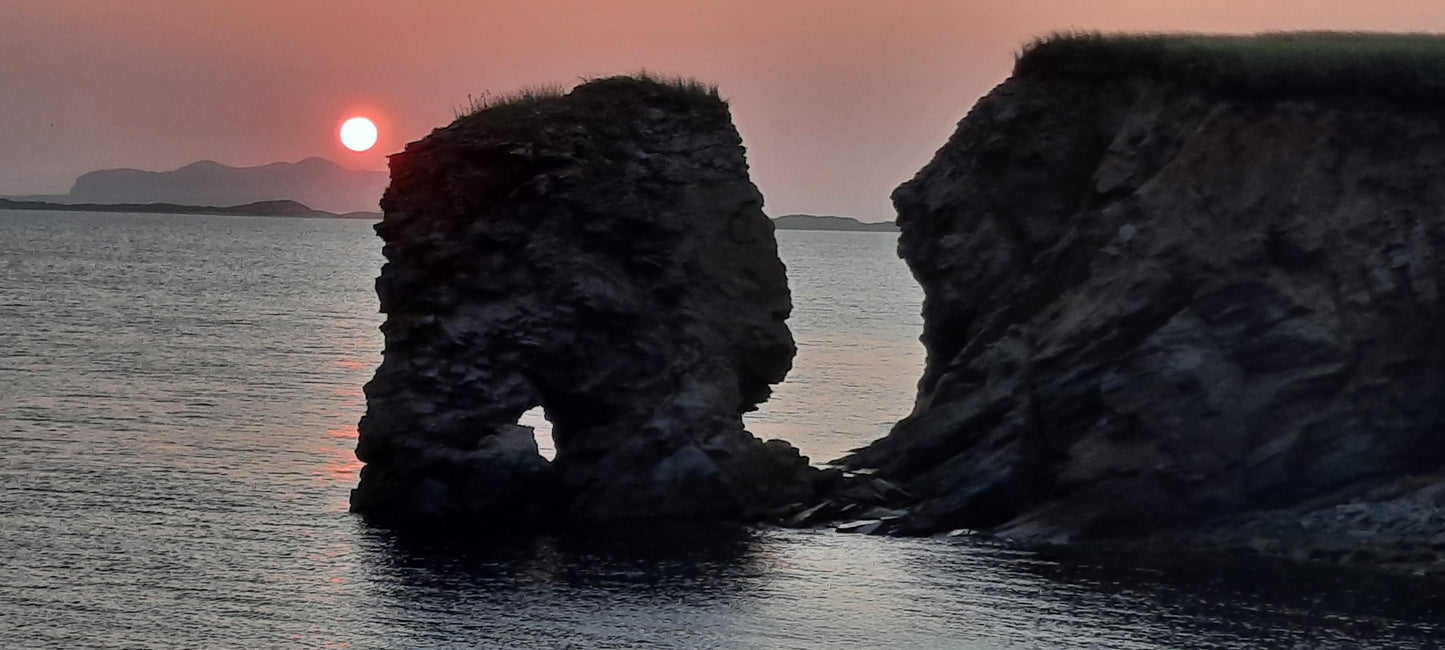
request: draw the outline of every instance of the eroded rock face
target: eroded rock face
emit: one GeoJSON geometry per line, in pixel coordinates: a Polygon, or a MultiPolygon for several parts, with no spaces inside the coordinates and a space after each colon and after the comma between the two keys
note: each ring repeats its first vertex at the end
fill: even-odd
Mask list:
{"type": "MultiPolygon", "coordinates": [[[[1335,507],[1404,480],[1431,486],[1445,461],[1445,164],[1445,121],[1437,110],[1408,110],[1373,101],[1256,101],[1226,98],[1157,80],[1039,77],[1012,78],[980,101],[929,165],[893,194],[902,231],[899,249],[925,290],[926,367],[914,412],[887,437],[845,459],[847,464],[899,482],[921,500],[904,523],[913,533],[967,527],[1032,541],[1128,538],[1209,523],[1214,531],[1240,530],[1217,522],[1267,510],[1288,517],[1335,507]]],[[[1445,514],[1431,501],[1437,530],[1445,533],[1445,514]]]]}
{"type": "Polygon", "coordinates": [[[381,202],[386,216],[377,227],[388,260],[377,282],[386,344],[382,365],[366,388],[368,410],[361,422],[357,456],[367,464],[352,498],[352,510],[381,518],[446,520],[477,524],[496,519],[741,518],[806,498],[812,473],[805,458],[785,442],[762,443],[745,431],[740,416],[765,399],[789,369],[795,348],[785,322],[792,305],[761,194],[749,180],[742,145],[723,101],[693,87],[614,77],[581,85],[566,96],[523,100],[465,116],[391,157],[391,185],[381,202]],[[515,424],[524,411],[541,404],[553,424],[557,456],[551,464],[539,457],[530,428],[515,424]]]}

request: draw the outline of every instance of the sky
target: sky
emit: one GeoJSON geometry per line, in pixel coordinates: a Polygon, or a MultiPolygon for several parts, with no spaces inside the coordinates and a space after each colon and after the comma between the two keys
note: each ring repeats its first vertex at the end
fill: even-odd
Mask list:
{"type": "Polygon", "coordinates": [[[715,83],[729,102],[769,214],[834,214],[874,221],[894,218],[887,195],[928,161],[976,99],[1007,77],[1016,51],[1033,37],[1063,30],[1232,32],[1314,29],[1445,32],[1444,0],[556,0],[0,0],[0,194],[64,193],[79,173],[116,166],[166,171],[204,158],[240,167],[321,156],[355,169],[385,169],[385,156],[451,121],[470,96],[497,95],[536,85],[573,85],[585,78],[643,70],[715,83]],[[359,155],[342,148],[335,135],[342,120],[355,113],[374,118],[381,132],[377,148],[359,155]]]}

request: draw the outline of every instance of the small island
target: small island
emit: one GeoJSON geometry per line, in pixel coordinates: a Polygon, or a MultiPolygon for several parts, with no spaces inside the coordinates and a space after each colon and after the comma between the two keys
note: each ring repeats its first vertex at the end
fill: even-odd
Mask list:
{"type": "Polygon", "coordinates": [[[838,231],[873,232],[890,232],[895,233],[900,231],[894,222],[863,222],[853,218],[837,216],[821,216],[802,214],[790,214],[773,219],[775,228],[785,230],[815,230],[838,231]]]}

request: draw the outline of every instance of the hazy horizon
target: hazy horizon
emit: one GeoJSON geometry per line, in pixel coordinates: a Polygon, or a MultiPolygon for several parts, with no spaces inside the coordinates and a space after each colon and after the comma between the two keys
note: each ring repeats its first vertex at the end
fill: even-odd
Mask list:
{"type": "Polygon", "coordinates": [[[240,168],[321,156],[350,169],[384,170],[384,157],[451,120],[470,95],[503,94],[531,85],[573,85],[582,78],[646,70],[716,83],[728,99],[770,214],[840,214],[871,221],[892,219],[888,193],[926,163],[978,97],[1008,76],[1016,50],[1035,36],[1066,30],[1252,32],[1275,30],[1445,31],[1445,13],[1426,3],[1391,0],[1366,5],[1333,0],[1306,4],[1278,0],[1157,3],[1141,0],[998,2],[971,0],[904,3],[741,0],[725,3],[624,0],[608,3],[543,0],[525,3],[440,0],[400,5],[373,0],[292,3],[272,0],[215,3],[10,0],[0,19],[0,81],[7,90],[0,127],[0,195],[60,194],[82,173],[111,167],[164,171],[207,159],[240,168]],[[382,131],[378,146],[365,153],[349,153],[334,136],[341,119],[359,113],[373,117],[382,131]]]}

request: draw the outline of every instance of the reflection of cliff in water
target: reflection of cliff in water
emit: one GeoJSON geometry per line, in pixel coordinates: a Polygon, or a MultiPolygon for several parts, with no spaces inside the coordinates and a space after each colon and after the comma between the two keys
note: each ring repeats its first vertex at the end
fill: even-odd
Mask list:
{"type": "Polygon", "coordinates": [[[746,618],[734,616],[762,587],[760,577],[767,572],[758,535],[736,525],[678,527],[652,524],[642,527],[570,531],[497,538],[440,537],[362,527],[360,557],[363,570],[387,588],[372,595],[384,613],[403,616],[394,623],[408,630],[393,636],[418,644],[455,642],[458,638],[481,644],[505,642],[506,647],[691,647],[703,638],[732,638],[746,618]]]}
{"type": "Polygon", "coordinates": [[[1364,572],[1256,563],[1185,560],[1153,564],[1016,550],[968,538],[892,539],[828,533],[705,526],[593,530],[489,540],[431,539],[363,528],[359,561],[371,584],[387,586],[371,594],[383,615],[398,617],[396,636],[418,643],[466,638],[478,644],[504,639],[508,647],[734,647],[815,648],[821,638],[838,650],[886,647],[949,648],[993,647],[1242,648],[1277,647],[1429,647],[1445,617],[1445,590],[1439,582],[1364,572]]]}
{"type": "Polygon", "coordinates": [[[1027,595],[1034,611],[1053,611],[1062,626],[1082,613],[1131,613],[1113,619],[1110,626],[1114,634],[1160,647],[1434,647],[1445,630],[1445,582],[1437,578],[1414,578],[1362,568],[1297,564],[1264,558],[1228,558],[1213,554],[1185,554],[1167,558],[1101,557],[1097,553],[1065,550],[1042,553],[1024,562],[1010,563],[1017,572],[1009,578],[1018,583],[1026,573],[1048,586],[1027,595]]]}

